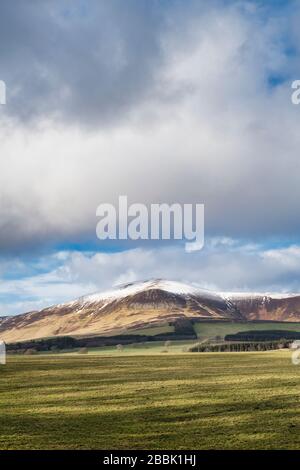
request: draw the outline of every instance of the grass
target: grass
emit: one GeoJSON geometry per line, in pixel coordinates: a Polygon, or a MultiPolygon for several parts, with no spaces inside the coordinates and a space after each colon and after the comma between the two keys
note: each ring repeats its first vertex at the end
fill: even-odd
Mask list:
{"type": "Polygon", "coordinates": [[[297,449],[300,445],[300,368],[292,365],[289,352],[236,353],[125,355],[115,356],[89,355],[8,356],[8,365],[0,367],[0,449],[216,449],[297,449]]]}
{"type": "MultiPolygon", "coordinates": [[[[182,353],[186,347],[188,347],[196,343],[198,340],[180,340],[176,341],[172,340],[166,348],[166,341],[159,341],[140,343],[135,343],[122,346],[122,355],[147,355],[160,354],[163,352],[174,354],[182,353]]],[[[90,354],[119,356],[120,354],[116,346],[106,346],[108,347],[90,348],[89,351],[90,354]]]]}
{"type": "MultiPolygon", "coordinates": [[[[168,341],[168,345],[166,348],[166,341],[154,341],[139,343],[132,343],[127,345],[123,345],[121,351],[117,347],[116,345],[112,346],[105,346],[88,348],[89,355],[119,356],[120,354],[124,356],[131,355],[151,355],[165,353],[177,354],[185,352],[186,348],[198,342],[196,339],[194,340],[176,340],[168,341]]],[[[74,355],[80,354],[80,348],[60,350],[59,353],[48,351],[39,352],[38,354],[43,355],[63,354],[74,355]]]]}
{"type": "Polygon", "coordinates": [[[153,336],[168,333],[172,333],[175,331],[175,327],[171,325],[166,324],[164,325],[156,326],[145,328],[126,330],[123,334],[128,335],[132,334],[137,335],[142,335],[153,336]]]}
{"type": "Polygon", "coordinates": [[[300,323],[286,322],[242,322],[231,322],[215,321],[213,322],[203,322],[195,323],[194,328],[196,333],[199,338],[220,336],[223,337],[228,334],[234,334],[242,331],[267,330],[284,330],[295,331],[300,332],[300,323]]]}

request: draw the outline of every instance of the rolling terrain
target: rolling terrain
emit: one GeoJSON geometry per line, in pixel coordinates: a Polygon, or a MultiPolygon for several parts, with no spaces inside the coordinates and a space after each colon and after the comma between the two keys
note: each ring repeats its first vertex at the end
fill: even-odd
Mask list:
{"type": "Polygon", "coordinates": [[[160,325],[170,325],[179,319],[186,318],[196,322],[209,321],[244,322],[258,320],[289,322],[300,322],[300,295],[256,294],[217,293],[181,283],[162,280],[152,280],[127,284],[107,292],[98,293],[82,297],[76,300],[44,309],[19,315],[0,318],[0,338],[7,342],[12,342],[40,338],[71,335],[75,336],[108,335],[122,334],[123,332],[156,327],[160,325]]]}
{"type": "Polygon", "coordinates": [[[300,449],[299,388],[300,384],[299,369],[291,363],[290,353],[279,351],[267,353],[234,353],[234,361],[232,353],[174,354],[141,355],[137,349],[135,355],[120,354],[115,356],[85,355],[10,356],[0,375],[0,449],[135,449],[300,449]]]}
{"type": "Polygon", "coordinates": [[[235,293],[231,294],[225,294],[226,298],[231,301],[247,321],[257,320],[299,322],[300,320],[300,294],[292,294],[288,295],[278,294],[268,294],[235,293]]]}

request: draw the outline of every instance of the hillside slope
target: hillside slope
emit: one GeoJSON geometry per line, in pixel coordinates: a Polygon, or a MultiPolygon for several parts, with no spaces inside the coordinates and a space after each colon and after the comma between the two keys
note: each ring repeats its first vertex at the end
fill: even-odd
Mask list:
{"type": "Polygon", "coordinates": [[[118,334],[130,330],[158,325],[164,323],[171,323],[181,318],[187,318],[199,321],[204,320],[246,321],[259,320],[282,321],[300,321],[300,295],[243,294],[217,293],[176,282],[161,280],[147,281],[127,284],[107,292],[94,294],[82,297],[74,301],[50,307],[37,312],[31,312],[11,317],[0,317],[0,339],[10,342],[61,335],[107,335],[118,334]]]}
{"type": "Polygon", "coordinates": [[[226,297],[229,301],[233,303],[247,321],[258,320],[287,321],[287,322],[300,321],[300,294],[292,294],[288,295],[276,294],[245,294],[238,293],[234,294],[227,294],[226,297]]]}
{"type": "Polygon", "coordinates": [[[192,287],[184,284],[159,280],[154,280],[137,283],[127,284],[111,291],[83,297],[71,302],[47,308],[39,312],[32,312],[12,317],[7,317],[0,320],[0,338],[8,342],[59,335],[85,335],[100,334],[104,335],[117,334],[129,329],[155,325],[176,320],[183,317],[199,319],[226,320],[240,320],[242,317],[230,300],[225,299],[221,296],[212,292],[192,287]]]}

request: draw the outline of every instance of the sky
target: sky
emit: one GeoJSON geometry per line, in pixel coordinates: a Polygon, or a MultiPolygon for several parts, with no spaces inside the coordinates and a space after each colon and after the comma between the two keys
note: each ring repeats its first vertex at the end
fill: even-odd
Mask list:
{"type": "Polygon", "coordinates": [[[300,78],[300,7],[298,1],[144,0],[88,0],[3,1],[0,6],[0,77],[7,85],[7,104],[0,106],[0,316],[35,310],[125,282],[157,277],[180,280],[216,290],[240,290],[300,292],[300,220],[298,216],[300,196],[300,107],[291,103],[291,83],[300,78]],[[103,201],[116,205],[119,195],[126,195],[131,203],[203,203],[205,207],[205,247],[200,251],[186,254],[180,242],[109,243],[96,238],[96,209],[103,201]]]}

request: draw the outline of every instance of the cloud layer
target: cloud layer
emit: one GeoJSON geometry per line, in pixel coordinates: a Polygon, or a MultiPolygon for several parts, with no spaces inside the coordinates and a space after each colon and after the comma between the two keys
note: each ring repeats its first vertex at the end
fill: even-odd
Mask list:
{"type": "Polygon", "coordinates": [[[6,81],[8,93],[7,106],[0,106],[0,253],[3,263],[24,263],[23,256],[39,257],[43,253],[48,264],[41,274],[29,274],[2,279],[3,311],[24,310],[39,303],[48,304],[66,296],[71,297],[127,279],[153,276],[166,277],[179,270],[183,279],[218,288],[298,288],[299,271],[298,254],[300,224],[298,214],[300,195],[299,174],[300,108],[291,104],[291,82],[300,78],[299,20],[300,10],[296,3],[220,1],[206,2],[128,0],[125,10],[122,0],[80,2],[46,1],[39,5],[33,0],[12,5],[8,2],[1,6],[0,25],[0,78],[6,81]],[[237,240],[238,249],[223,244],[213,251],[209,245],[200,254],[186,255],[181,246],[141,245],[118,254],[78,253],[71,247],[91,243],[94,251],[106,251],[112,247],[96,241],[96,208],[102,202],[116,203],[121,194],[127,195],[129,202],[152,203],[205,203],[207,239],[237,240]],[[61,246],[67,246],[68,258],[54,268],[52,253],[61,254],[61,246]],[[55,282],[68,269],[71,281],[55,282]],[[270,248],[274,240],[289,247],[270,248]],[[251,251],[246,239],[256,248],[251,251]]]}
{"type": "Polygon", "coordinates": [[[299,195],[299,109],[291,104],[289,77],[296,73],[299,51],[287,47],[296,40],[292,31],[288,41],[283,39],[294,21],[292,15],[281,18],[276,12],[267,17],[260,4],[216,3],[201,8],[192,2],[187,11],[179,1],[176,7],[149,7],[149,2],[131,2],[126,14],[117,1],[92,3],[87,10],[47,1],[41,8],[15,9],[7,4],[1,17],[2,24],[9,19],[15,26],[22,25],[16,39],[6,27],[1,28],[0,42],[9,46],[9,53],[3,55],[1,65],[10,95],[6,109],[2,108],[0,182],[0,248],[3,252],[26,249],[52,242],[79,240],[83,237],[95,237],[95,209],[101,201],[115,202],[120,194],[126,194],[131,202],[197,202],[206,204],[206,233],[236,237],[269,235],[296,236],[300,230],[297,214],[299,195]]]}
{"type": "Polygon", "coordinates": [[[28,264],[16,260],[2,266],[3,277],[0,287],[0,315],[23,313],[24,311],[37,310],[50,305],[74,299],[82,295],[108,289],[115,285],[140,280],[155,278],[163,278],[183,281],[213,290],[226,291],[292,292],[300,292],[300,246],[293,245],[283,248],[270,249],[259,245],[243,244],[230,238],[215,238],[208,241],[204,250],[192,255],[186,253],[180,248],[175,246],[156,249],[139,248],[117,253],[94,253],[70,251],[59,252],[36,259],[28,264]]]}
{"type": "Polygon", "coordinates": [[[160,59],[158,40],[163,18],[163,11],[156,2],[129,0],[125,8],[121,0],[102,1],[92,0],[87,3],[67,0],[47,0],[38,5],[36,1],[30,0],[25,4],[22,0],[17,0],[16,5],[6,1],[1,7],[0,28],[1,57],[0,62],[1,73],[9,86],[9,95],[10,105],[8,113],[23,122],[36,121],[49,115],[63,122],[70,121],[85,125],[99,123],[107,125],[132,109],[151,85],[155,68],[160,59]]]}

